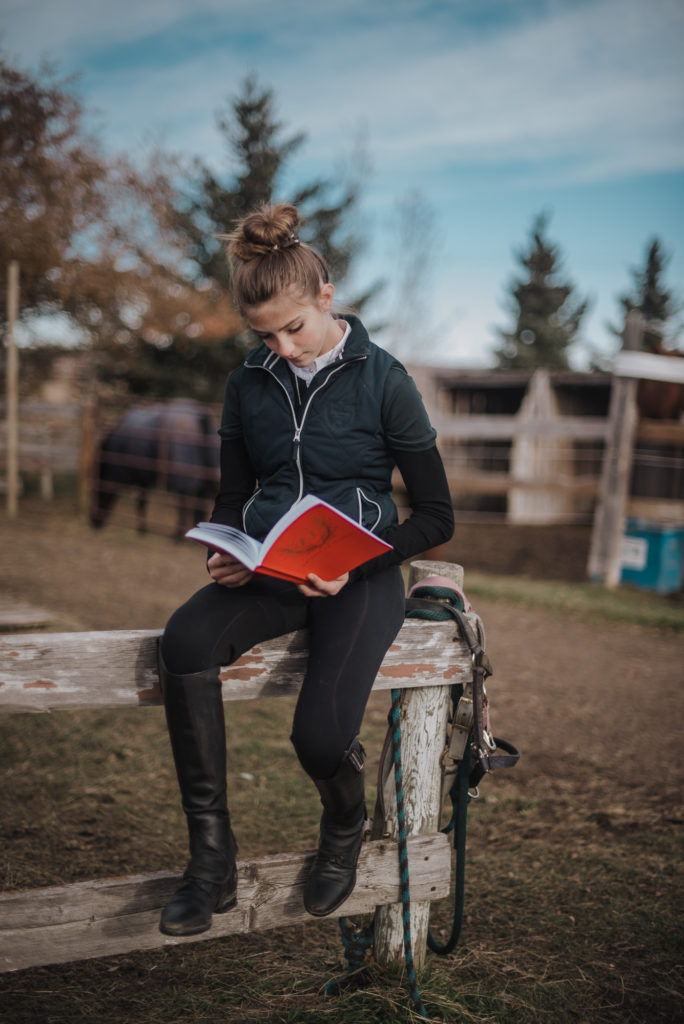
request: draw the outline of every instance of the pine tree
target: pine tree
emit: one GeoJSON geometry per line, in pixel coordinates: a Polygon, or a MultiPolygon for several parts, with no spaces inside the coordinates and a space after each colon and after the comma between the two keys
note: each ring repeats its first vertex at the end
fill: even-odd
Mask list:
{"type": "Polygon", "coordinates": [[[502,343],[494,352],[499,368],[532,370],[539,367],[551,369],[566,369],[568,365],[568,349],[577,337],[588,302],[574,298],[574,286],[561,278],[561,260],[559,248],[546,238],[548,215],[542,213],[536,217],[531,228],[529,246],[517,252],[515,256],[525,272],[524,276],[513,280],[510,289],[512,300],[510,304],[515,321],[513,330],[496,329],[502,343]]]}
{"type": "MultiPolygon", "coordinates": [[[[666,287],[663,281],[666,266],[670,258],[669,254],[665,253],[659,239],[655,236],[649,243],[646,249],[644,262],[641,267],[631,268],[631,272],[633,284],[632,291],[624,294],[619,297],[624,319],[634,310],[641,312],[646,323],[643,342],[646,349],[656,347],[665,337],[672,319],[678,311],[679,306],[671,290],[666,287]]],[[[612,327],[613,333],[620,335],[623,329],[612,327]]]]}
{"type": "Polygon", "coordinates": [[[187,235],[189,254],[196,264],[199,277],[224,289],[229,287],[229,275],[224,246],[216,241],[214,235],[229,232],[238,219],[260,204],[286,200],[299,206],[303,219],[302,237],[316,248],[328,262],[333,280],[337,283],[345,279],[359,244],[350,225],[350,217],[357,203],[359,187],[355,180],[337,184],[337,197],[332,197],[336,185],[332,180],[321,179],[302,185],[293,194],[283,195],[281,187],[282,173],[290,159],[304,143],[306,136],[302,133],[286,136],[282,122],[276,119],[274,94],[271,89],[259,87],[254,77],[250,76],[244,81],[241,92],[218,117],[218,128],[227,144],[230,164],[235,168],[234,173],[219,176],[199,161],[195,161],[195,178],[178,211],[179,220],[187,235]]]}

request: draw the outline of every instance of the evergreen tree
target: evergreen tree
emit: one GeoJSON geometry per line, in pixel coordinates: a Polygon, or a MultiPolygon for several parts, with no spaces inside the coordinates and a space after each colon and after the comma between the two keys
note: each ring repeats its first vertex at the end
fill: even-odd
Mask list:
{"type": "MultiPolygon", "coordinates": [[[[619,298],[624,320],[630,312],[635,310],[641,312],[646,322],[646,328],[644,332],[644,347],[648,349],[653,347],[663,340],[672,319],[678,311],[679,307],[671,290],[666,287],[663,281],[666,266],[670,258],[669,254],[665,253],[659,239],[655,236],[647,246],[642,267],[631,268],[631,272],[633,284],[631,292],[623,294],[619,298]]],[[[622,327],[611,327],[612,332],[619,336],[622,332],[622,327]]]]}
{"type": "MultiPolygon", "coordinates": [[[[69,80],[60,79],[50,66],[30,74],[12,66],[0,55],[0,268],[15,258],[20,263],[21,317],[28,322],[38,314],[66,314],[91,356],[92,375],[106,391],[164,397],[181,394],[220,402],[226,373],[242,359],[247,341],[230,298],[224,248],[213,236],[230,230],[235,220],[257,204],[274,200],[286,162],[304,142],[303,134],[287,136],[274,114],[274,95],[247,78],[241,94],[217,123],[228,143],[235,174],[220,178],[197,161],[194,174],[182,171],[163,153],[155,153],[144,168],[104,155],[99,143],[84,132],[84,112],[69,80]],[[184,196],[177,181],[187,184],[184,196]]],[[[358,185],[317,180],[287,198],[301,207],[305,221],[303,236],[325,255],[336,283],[344,278],[357,245],[349,224],[357,199],[358,185]]],[[[5,287],[0,287],[0,329],[5,312],[5,287]]]]}
{"type": "Polygon", "coordinates": [[[513,280],[510,289],[512,299],[510,305],[515,324],[511,330],[496,329],[502,343],[494,352],[499,368],[532,370],[541,367],[558,370],[568,368],[568,349],[577,337],[588,302],[574,298],[574,285],[562,279],[560,249],[546,238],[548,215],[540,213],[533,222],[528,248],[517,251],[516,258],[525,272],[524,276],[513,280]]]}
{"type": "Polygon", "coordinates": [[[292,156],[305,142],[305,134],[284,135],[284,125],[276,119],[274,91],[259,87],[253,76],[244,81],[241,92],[218,117],[218,128],[226,142],[233,173],[218,176],[200,161],[195,161],[195,175],[188,192],[177,210],[179,221],[188,238],[188,253],[195,262],[198,277],[225,290],[229,285],[229,275],[224,246],[215,239],[216,234],[228,233],[238,219],[260,204],[286,200],[300,207],[303,220],[302,237],[315,247],[328,262],[333,280],[338,283],[346,277],[353,257],[358,248],[358,241],[350,227],[350,217],[357,203],[359,187],[355,180],[337,184],[337,194],[334,198],[335,182],[321,178],[299,187],[294,194],[282,195],[281,174],[292,156]]]}

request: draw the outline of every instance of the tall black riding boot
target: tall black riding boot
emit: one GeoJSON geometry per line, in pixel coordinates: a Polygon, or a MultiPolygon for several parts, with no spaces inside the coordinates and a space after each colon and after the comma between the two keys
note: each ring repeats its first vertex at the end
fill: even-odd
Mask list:
{"type": "Polygon", "coordinates": [[[226,911],[236,904],[237,876],[235,859],[237,850],[226,802],[226,748],[224,714],[218,668],[185,675],[173,675],[166,668],[159,654],[159,668],[169,734],[189,833],[190,859],[180,887],[161,914],[160,931],[173,935],[189,935],[203,932],[211,926],[212,914],[226,911]]]}
{"type": "Polygon", "coordinates": [[[356,868],[362,842],[366,815],[364,799],[364,750],[357,737],[353,742],[333,776],[328,779],[314,779],[323,805],[318,849],[305,885],[304,906],[309,913],[315,916],[325,916],[337,909],[351,893],[356,881],[356,868]]]}

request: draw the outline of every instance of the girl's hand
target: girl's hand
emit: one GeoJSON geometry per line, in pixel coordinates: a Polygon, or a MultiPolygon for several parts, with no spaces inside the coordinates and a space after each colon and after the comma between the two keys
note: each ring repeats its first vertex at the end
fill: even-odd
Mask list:
{"type": "Polygon", "coordinates": [[[239,587],[248,582],[254,574],[237,560],[223,553],[215,552],[208,560],[207,565],[208,571],[215,582],[227,587],[239,587]]]}
{"type": "Polygon", "coordinates": [[[297,586],[301,593],[308,597],[318,597],[333,596],[339,592],[347,583],[349,579],[349,573],[347,572],[342,576],[333,580],[329,581],[324,580],[312,573],[308,575],[306,583],[300,584],[297,586]]]}

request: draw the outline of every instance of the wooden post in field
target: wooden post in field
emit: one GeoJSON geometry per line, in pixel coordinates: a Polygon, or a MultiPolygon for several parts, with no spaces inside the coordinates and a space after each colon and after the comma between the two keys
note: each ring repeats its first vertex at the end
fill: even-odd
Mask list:
{"type": "MultiPolygon", "coordinates": [[[[441,758],[446,740],[446,730],[450,704],[450,687],[446,685],[403,690],[401,701],[402,758],[406,832],[408,837],[428,832],[433,833],[439,829],[442,775],[441,758]]],[[[404,955],[402,903],[377,907],[374,930],[375,957],[381,965],[401,965],[404,955]]],[[[411,932],[414,963],[419,968],[425,961],[430,902],[411,902],[411,932]]],[[[442,562],[418,561],[411,563],[409,587],[428,576],[437,575],[446,576],[462,588],[464,574],[461,566],[442,562]]],[[[397,837],[396,796],[392,771],[386,789],[385,800],[388,816],[393,823],[393,838],[397,837]]],[[[423,624],[427,631],[432,627],[427,619],[423,624]]],[[[411,862],[409,857],[409,875],[411,870],[411,862]]]]}
{"type": "Polygon", "coordinates": [[[14,330],[18,314],[19,300],[19,263],[13,259],[9,264],[7,275],[6,383],[6,426],[7,448],[6,477],[6,510],[9,518],[16,518],[18,514],[19,472],[18,450],[19,446],[18,411],[18,356],[14,334],[14,330]]]}
{"type": "Polygon", "coordinates": [[[96,404],[94,396],[91,391],[81,406],[81,420],[79,462],[79,512],[82,519],[88,520],[91,509],[93,482],[93,477],[95,470],[96,418],[96,404]]]}
{"type": "Polygon", "coordinates": [[[626,320],[623,349],[615,358],[608,431],[604,456],[599,501],[595,515],[587,570],[591,581],[604,582],[607,587],[617,587],[621,576],[621,548],[626,518],[629,510],[629,489],[635,437],[638,425],[637,386],[640,380],[666,381],[684,385],[684,359],[641,351],[641,341],[646,324],[642,315],[636,311],[631,311],[626,320]]]}
{"type": "Polygon", "coordinates": [[[619,582],[621,570],[621,548],[625,522],[633,455],[634,439],[637,425],[636,380],[614,376],[612,385],[608,435],[604,456],[599,501],[594,519],[588,565],[588,577],[595,582],[602,582],[609,587],[615,587],[619,582]]]}

